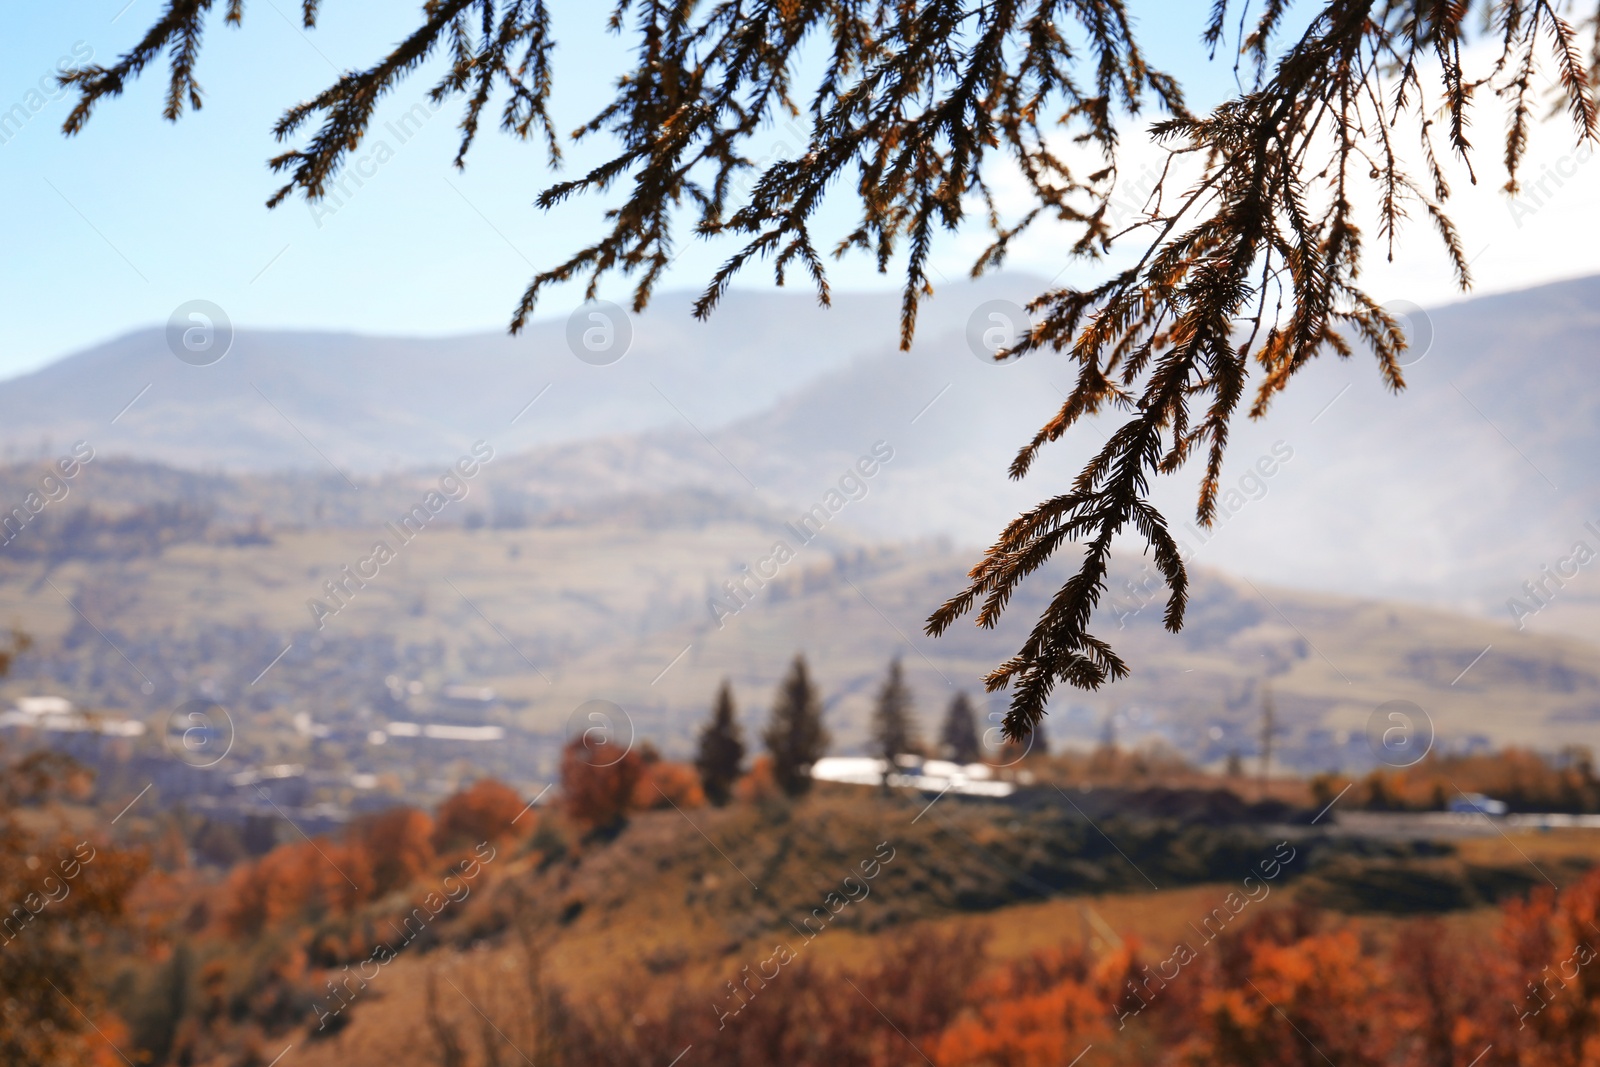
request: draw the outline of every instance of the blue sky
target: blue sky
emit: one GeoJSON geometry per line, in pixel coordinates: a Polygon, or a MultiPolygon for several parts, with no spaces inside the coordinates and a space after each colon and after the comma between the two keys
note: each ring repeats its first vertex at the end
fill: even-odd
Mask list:
{"type": "MultiPolygon", "coordinates": [[[[228,30],[216,16],[198,69],[207,105],[174,125],[159,118],[166,68],[152,68],[123,98],[102,103],[84,133],[69,141],[59,131],[71,98],[59,92],[0,144],[0,186],[9,209],[0,332],[0,376],[13,375],[131,329],[162,324],[177,305],[196,298],[218,302],[238,325],[428,334],[502,329],[530,274],[561,259],[595,231],[604,204],[590,197],[544,213],[532,201],[552,177],[539,148],[489,131],[480,136],[463,174],[450,169],[460,105],[449,103],[403,144],[390,136],[393,154],[347,202],[316,214],[299,198],[269,212],[263,204],[277,183],[264,161],[280,149],[269,132],[285,104],[310,96],[345,68],[366,65],[415,24],[415,3],[326,0],[319,28],[305,33],[297,26],[295,0],[250,0],[243,30],[228,30]]],[[[29,102],[59,63],[87,53],[107,64],[142,33],[161,6],[156,0],[84,0],[70,4],[28,5],[13,13],[0,47],[0,111],[29,102]]],[[[1507,229],[1505,203],[1492,198],[1493,176],[1463,209],[1486,216],[1497,241],[1480,292],[1596,270],[1569,238],[1596,198],[1568,189],[1562,208],[1507,229]]],[[[557,0],[556,108],[560,127],[569,129],[599,109],[623,60],[626,42],[603,32],[606,5],[557,0]]],[[[1140,3],[1142,41],[1155,63],[1184,77],[1194,103],[1215,101],[1233,85],[1230,62],[1207,62],[1197,36],[1208,3],[1140,3]]],[[[1421,303],[1449,297],[1437,256],[1412,263],[1403,256],[1383,285],[1421,303]]],[[[698,287],[726,250],[695,245],[676,261],[667,287],[698,287]]],[[[835,268],[836,285],[858,288],[895,285],[858,257],[835,268]]],[[[1014,266],[1053,275],[1062,266],[1049,240],[1039,240],[1013,259],[1014,266]]],[[[390,100],[376,127],[421,100],[432,79],[424,71],[390,100]]],[[[953,279],[969,264],[972,242],[948,242],[935,263],[953,279]]],[[[541,315],[565,314],[579,299],[572,291],[552,293],[541,315]]],[[[570,152],[568,174],[599,156],[597,145],[570,152]]],[[[765,284],[765,276],[752,271],[742,284],[765,284]]],[[[1074,267],[1078,281],[1088,281],[1093,268],[1074,267]]]]}

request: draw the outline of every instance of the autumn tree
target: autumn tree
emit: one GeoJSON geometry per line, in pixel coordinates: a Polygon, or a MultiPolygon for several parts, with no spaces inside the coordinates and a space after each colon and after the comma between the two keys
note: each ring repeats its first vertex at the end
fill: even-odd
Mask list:
{"type": "MultiPolygon", "coordinates": [[[[238,935],[254,936],[276,924],[304,920],[307,916],[332,911],[349,915],[358,905],[388,890],[409,884],[413,877],[395,883],[396,871],[404,869],[376,853],[367,840],[338,843],[321,838],[280,845],[256,861],[234,867],[223,888],[221,909],[224,927],[238,935]],[[383,882],[374,876],[374,860],[383,862],[386,872],[383,882]]],[[[394,842],[402,848],[402,863],[406,852],[403,842],[394,842]]]]}
{"type": "Polygon", "coordinates": [[[947,709],[940,733],[941,756],[961,764],[975,763],[981,759],[983,751],[974,710],[965,692],[958,692],[952,699],[947,709]]]}
{"type": "MultiPolygon", "coordinates": [[[[1006,733],[1018,739],[1037,726],[1058,683],[1092,689],[1127,675],[1129,665],[1090,627],[1107,587],[1112,545],[1123,532],[1143,541],[1170,590],[1163,621],[1172,632],[1183,626],[1189,576],[1168,520],[1151,502],[1150,482],[1203,456],[1196,520],[1213,522],[1229,436],[1241,417],[1261,418],[1277,394],[1316,357],[1370,349],[1386,386],[1402,389],[1403,326],[1360,282],[1370,239],[1391,254],[1411,216],[1436,230],[1446,266],[1461,290],[1470,287],[1469,259],[1447,209],[1453,179],[1479,180],[1469,130],[1486,105],[1502,107],[1504,190],[1515,195],[1538,113],[1564,110],[1578,139],[1596,137],[1597,19],[1574,30],[1560,0],[1318,0],[1308,5],[1219,0],[1207,5],[1201,47],[1236,59],[1236,91],[1205,113],[1191,112],[1178,81],[1148,64],[1124,0],[1061,4],[1048,0],[723,0],[702,4],[619,5],[608,23],[637,46],[610,102],[571,136],[610,138],[598,165],[546,187],[536,202],[548,210],[584,194],[615,196],[594,241],[534,274],[510,319],[521,330],[547,287],[581,278],[591,299],[611,273],[634,277],[633,308],[642,310],[678,253],[681,228],[732,247],[693,310],[708,317],[741,271],[765,262],[780,284],[797,269],[830,301],[825,255],[866,254],[883,270],[904,264],[900,343],[910,348],[921,302],[932,293],[934,239],[990,232],[971,273],[1000,268],[1018,237],[1044,222],[1067,259],[1097,260],[1122,241],[1139,254],[1094,285],[1051,287],[1029,303],[1030,323],[996,358],[1062,352],[1078,374],[1060,409],[1017,453],[1008,474],[1024,478],[1045,448],[1087,417],[1113,411],[1123,418],[1073,483],[1010,523],[969,573],[969,584],[926,621],[935,636],[972,612],[979,627],[994,627],[1021,583],[1069,545],[1077,569],[1054,594],[1015,654],[988,674],[989,690],[1012,688],[1006,733]],[[1131,223],[1115,210],[1121,144],[1151,106],[1165,115],[1145,129],[1168,157],[1131,223]],[[770,125],[801,114],[810,120],[800,145],[765,153],[770,125]],[[1013,213],[996,190],[1016,180],[1028,199],[1013,213]]],[[[435,105],[461,98],[459,168],[486,117],[515,137],[540,141],[553,166],[562,153],[551,105],[553,25],[544,0],[436,0],[394,48],[285,110],[273,133],[289,146],[269,163],[286,180],[267,203],[324,198],[362,145],[380,103],[441,50],[446,68],[427,94],[435,105]]],[[[228,25],[241,25],[245,4],[170,0],[135,44],[107,65],[90,63],[60,76],[79,96],[63,125],[69,136],[164,54],[168,58],[167,120],[201,104],[197,53],[216,8],[228,25]]],[[[320,0],[303,0],[302,25],[315,27],[320,0]]]]}
{"type": "Polygon", "coordinates": [[[1557,1067],[1576,1067],[1593,1062],[1600,1051],[1600,940],[1600,873],[1592,871],[1559,891],[1541,885],[1524,900],[1514,900],[1506,906],[1498,936],[1504,992],[1516,1025],[1507,1027],[1508,1035],[1520,1046],[1518,1064],[1557,1067]]]}
{"type": "Polygon", "coordinates": [[[699,774],[689,764],[659,759],[643,764],[642,772],[634,789],[633,807],[640,810],[674,808],[683,809],[702,806],[706,800],[699,774]]]}
{"type": "Polygon", "coordinates": [[[719,689],[711,718],[701,729],[696,764],[705,798],[718,807],[726,805],[731,798],[734,784],[739,778],[745,750],[730,682],[725,679],[719,689]]]}
{"type": "Polygon", "coordinates": [[[774,760],[770,754],[763,753],[753,758],[748,772],[742,776],[734,786],[733,795],[738,802],[765,806],[779,801],[785,796],[774,771],[774,760]]]}
{"type": "Polygon", "coordinates": [[[617,753],[618,745],[606,743],[587,732],[572,739],[563,750],[560,781],[564,808],[570,819],[589,832],[601,834],[614,832],[622,827],[634,802],[637,787],[644,773],[644,765],[638,753],[630,749],[617,753]]]}
{"type": "Polygon", "coordinates": [[[453,847],[471,847],[479,843],[499,841],[516,833],[517,827],[514,823],[529,806],[517,791],[497,780],[485,778],[475,782],[466,789],[452,795],[441,804],[435,815],[432,842],[434,849],[441,852],[453,847]]]}
{"type": "MultiPolygon", "coordinates": [[[[122,926],[127,895],[147,865],[145,855],[110,848],[103,840],[93,841],[69,830],[69,819],[50,807],[65,783],[82,775],[82,768],[66,757],[41,751],[15,759],[0,751],[0,916],[0,1063],[63,1067],[108,1063],[115,1054],[108,1041],[109,1033],[125,1038],[123,1026],[107,1013],[86,949],[122,926]]],[[[0,674],[10,664],[0,661],[0,674]]]]}
{"type": "MultiPolygon", "coordinates": [[[[940,1064],[992,1064],[1010,1067],[1051,1067],[1068,1063],[1088,1045],[1106,1042],[1111,1035],[1108,1007],[1122,992],[1113,981],[1095,981],[1087,962],[1075,953],[1045,950],[969,980],[968,997],[974,1002],[970,1010],[949,1021],[930,1052],[940,1064]]],[[[1108,962],[1122,965],[1127,950],[1118,950],[1108,962]]]]}
{"type": "Polygon", "coordinates": [[[435,824],[426,813],[411,807],[397,807],[360,819],[351,832],[370,859],[373,881],[372,895],[376,897],[410,884],[436,864],[437,856],[433,843],[435,824]]]}
{"type": "Polygon", "coordinates": [[[803,795],[811,786],[810,767],[826,753],[831,738],[823,723],[820,697],[810,678],[804,656],[797,654],[786,677],[780,684],[763,738],[772,760],[772,773],[783,793],[792,797],[803,795]]]}
{"type": "Polygon", "coordinates": [[[883,781],[887,788],[890,774],[894,772],[895,758],[899,755],[916,751],[918,746],[910,691],[905,683],[900,659],[896,658],[891,661],[887,677],[876,695],[871,725],[872,737],[876,755],[886,762],[883,781]]]}
{"type": "MultiPolygon", "coordinates": [[[[126,897],[149,863],[146,854],[111,848],[103,839],[94,842],[77,833],[66,813],[56,807],[61,798],[81,801],[87,796],[93,775],[70,757],[44,750],[15,756],[0,749],[0,948],[0,1063],[33,1064],[43,1067],[92,1067],[122,1056],[109,1034],[125,1039],[125,1027],[105,1010],[85,948],[123,926],[126,897]]],[[[8,674],[15,660],[33,645],[28,635],[14,628],[0,650],[0,678],[8,674]]]]}
{"type": "Polygon", "coordinates": [[[1374,1006],[1382,1004],[1384,973],[1377,958],[1367,952],[1353,930],[1306,933],[1288,940],[1247,931],[1228,965],[1212,966],[1215,957],[1207,956],[1201,965],[1206,972],[1198,1017],[1190,1026],[1185,1050],[1192,1062],[1258,1067],[1297,1062],[1327,1061],[1359,1067],[1369,1067],[1396,1062],[1391,1052],[1400,1030],[1374,1006]]]}
{"type": "Polygon", "coordinates": [[[1503,1031],[1512,1030],[1497,984],[1501,976],[1479,946],[1468,946],[1436,918],[1415,919],[1398,932],[1391,956],[1390,983],[1403,992],[1397,1015],[1409,1008],[1413,1014],[1409,1022],[1410,1040],[1419,1052],[1418,1061],[1426,1067],[1453,1067],[1457,1064],[1468,1064],[1487,1045],[1498,1043],[1507,1051],[1513,1043],[1503,1031]]]}

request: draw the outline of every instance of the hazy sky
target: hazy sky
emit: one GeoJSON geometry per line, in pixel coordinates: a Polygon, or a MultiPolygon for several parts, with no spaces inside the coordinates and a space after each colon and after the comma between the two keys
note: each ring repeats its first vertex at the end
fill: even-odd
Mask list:
{"type": "MultiPolygon", "coordinates": [[[[0,376],[15,374],[133,328],[162,324],[178,304],[201,297],[222,305],[237,324],[430,334],[502,329],[530,274],[563,258],[595,232],[603,204],[587,198],[546,214],[532,200],[553,178],[538,148],[486,130],[461,174],[451,169],[460,104],[447,104],[403,145],[383,124],[419,101],[433,81],[426,70],[389,101],[374,131],[395,153],[344,203],[316,214],[298,198],[270,212],[262,204],[278,183],[263,161],[280,149],[269,131],[286,103],[309,97],[346,68],[365,66],[415,24],[417,4],[365,0],[327,0],[319,28],[301,32],[294,0],[251,0],[243,30],[226,29],[217,15],[198,70],[207,106],[172,126],[159,119],[166,67],[153,68],[120,99],[102,103],[84,134],[67,141],[59,132],[71,98],[37,96],[58,64],[88,58],[108,64],[142,33],[161,6],[156,0],[84,0],[70,4],[30,5],[13,12],[0,45],[0,111],[39,108],[18,127],[14,117],[0,144],[0,188],[9,207],[0,332],[0,376]]],[[[1572,235],[1597,232],[1596,166],[1573,157],[1570,134],[1560,130],[1535,145],[1533,175],[1547,164],[1566,176],[1516,214],[1499,188],[1499,115],[1485,111],[1475,134],[1482,148],[1476,189],[1460,173],[1454,207],[1482,293],[1600,270],[1600,249],[1572,235]]],[[[556,110],[563,129],[589,117],[604,101],[627,44],[603,31],[605,5],[557,0],[556,110]]],[[[1155,63],[1186,78],[1193,103],[1212,102],[1233,86],[1230,62],[1207,63],[1197,35],[1208,3],[1140,3],[1142,38],[1155,63]]],[[[1392,266],[1374,256],[1369,280],[1381,296],[1426,304],[1454,298],[1436,243],[1422,225],[1411,227],[1392,266]]],[[[696,245],[687,235],[667,286],[697,287],[726,252],[696,245]]],[[[1051,277],[1063,268],[1059,240],[1043,232],[1019,248],[1010,266],[1051,277]]],[[[894,285],[859,257],[837,266],[834,280],[843,288],[894,285]]],[[[935,266],[952,281],[964,273],[977,239],[945,240],[935,266]]],[[[579,298],[573,290],[548,297],[542,315],[566,314],[579,298]]],[[[570,153],[569,174],[599,156],[597,145],[570,153]]],[[[1097,269],[1073,265],[1062,279],[1089,282],[1097,269]]],[[[1144,152],[1133,127],[1128,175],[1144,152]]],[[[752,271],[743,284],[765,284],[766,276],[752,271]]]]}

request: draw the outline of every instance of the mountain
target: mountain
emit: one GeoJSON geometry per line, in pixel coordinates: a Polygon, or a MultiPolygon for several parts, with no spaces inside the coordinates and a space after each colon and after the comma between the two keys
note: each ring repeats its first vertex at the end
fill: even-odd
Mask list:
{"type": "MultiPolygon", "coordinates": [[[[928,306],[911,353],[895,349],[896,294],[841,295],[827,311],[803,294],[735,292],[705,325],[691,319],[688,294],[669,294],[633,322],[628,354],[607,367],[584,363],[568,348],[565,320],[538,322],[524,335],[421,340],[241,331],[226,359],[203,368],[176,360],[155,330],[133,335],[0,385],[0,433],[17,448],[82,436],[102,452],[212,472],[209,493],[240,515],[257,499],[269,522],[372,522],[393,515],[479,437],[492,443],[497,457],[469,511],[512,525],[622,495],[695,489],[796,519],[834,492],[854,497],[831,522],[869,541],[944,537],[959,545],[981,546],[1022,509],[1060,491],[1118,423],[1117,413],[1104,414],[1055,443],[1024,482],[1004,478],[1011,456],[1055,410],[1076,376],[1069,355],[1044,352],[1001,366],[976,358],[968,339],[1001,299],[1022,299],[1042,287],[1038,279],[1003,277],[942,287],[928,306]],[[858,486],[850,470],[876,447],[893,456],[858,486]]],[[[1600,553],[1600,367],[1600,278],[1588,278],[1411,313],[1406,390],[1389,394],[1369,356],[1316,360],[1260,421],[1236,426],[1223,476],[1222,515],[1207,532],[1190,523],[1199,471],[1195,466],[1159,483],[1154,493],[1197,563],[1278,586],[1426,602],[1526,627],[1593,639],[1600,635],[1600,584],[1585,561],[1600,553]]]]}
{"type": "MultiPolygon", "coordinates": [[[[1311,365],[1260,421],[1237,426],[1223,474],[1222,511],[1213,530],[1192,524],[1198,465],[1158,484],[1154,494],[1197,562],[1278,585],[1426,601],[1555,632],[1600,638],[1600,582],[1576,558],[1600,552],[1600,314],[1600,277],[1412,312],[1404,392],[1386,390],[1370,357],[1324,358],[1311,365]],[[1545,566],[1567,571],[1564,581],[1546,578],[1545,566]],[[1544,583],[1537,601],[1523,586],[1544,583]]],[[[1119,422],[1114,412],[1080,426],[1049,448],[1026,480],[1012,483],[1003,474],[1016,449],[1055,411],[1075,377],[1068,356],[1042,352],[1001,367],[974,360],[961,332],[927,327],[915,352],[869,351],[825,372],[768,409],[700,436],[683,428],[549,448],[513,460],[497,471],[497,490],[544,501],[673,484],[751,493],[797,510],[811,506],[873,441],[888,442],[895,454],[865,500],[846,509],[839,521],[865,535],[895,538],[939,535],[967,544],[987,544],[1011,516],[1063,489],[1119,422]]]]}
{"type": "MultiPolygon", "coordinates": [[[[1600,305],[1600,279],[1590,278],[1483,298],[1421,313],[1413,327],[1421,352],[1405,370],[1407,389],[1396,397],[1385,392],[1370,359],[1323,360],[1276,403],[1269,419],[1236,435],[1227,480],[1237,484],[1253,459],[1281,439],[1295,450],[1263,501],[1247,504],[1203,556],[1215,565],[1286,584],[1415,597],[1486,611],[1503,622],[1514,622],[1506,603],[1515,596],[1532,606],[1522,586],[1570,554],[1579,539],[1599,551],[1600,502],[1600,305]]],[[[1588,570],[1578,570],[1555,593],[1549,612],[1527,620],[1530,625],[1561,625],[1570,632],[1600,637],[1600,584],[1588,570]]]]}
{"type": "MultiPolygon", "coordinates": [[[[606,366],[584,362],[574,355],[567,318],[533,322],[522,335],[487,334],[433,339],[237,329],[225,357],[199,367],[176,358],[163,328],[137,331],[0,384],[0,446],[25,456],[81,438],[103,452],[207,470],[335,469],[351,477],[451,462],[464,445],[482,437],[504,452],[603,435],[686,425],[714,428],[753,414],[863,351],[894,350],[898,329],[895,294],[841,294],[827,310],[805,294],[735,292],[706,324],[694,321],[689,293],[667,293],[618,328],[632,337],[623,356],[606,366]]],[[[928,302],[926,324],[937,331],[968,316],[971,299],[1023,298],[1038,282],[1005,277],[961,286],[949,297],[928,302]]],[[[576,343],[582,345],[585,313],[579,315],[576,343]]]]}

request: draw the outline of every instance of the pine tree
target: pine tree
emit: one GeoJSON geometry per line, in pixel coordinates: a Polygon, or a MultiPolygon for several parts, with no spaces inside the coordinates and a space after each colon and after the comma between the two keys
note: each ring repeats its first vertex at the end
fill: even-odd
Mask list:
{"type": "Polygon", "coordinates": [[[941,754],[954,762],[964,764],[978,762],[982,756],[982,747],[977,728],[975,713],[965,692],[960,692],[951,700],[941,730],[941,754]]]}
{"type": "Polygon", "coordinates": [[[885,760],[884,784],[887,788],[890,773],[894,773],[895,756],[916,751],[918,747],[910,692],[905,683],[901,661],[897,658],[891,661],[888,674],[877,695],[872,722],[872,734],[877,756],[885,760]]]}
{"type": "Polygon", "coordinates": [[[712,805],[725,806],[731,798],[733,786],[740,774],[745,750],[730,682],[725,679],[719,689],[712,715],[701,731],[696,765],[705,797],[712,805]]]}
{"type": "Polygon", "coordinates": [[[788,674],[780,685],[763,739],[772,757],[774,777],[786,795],[793,797],[803,795],[811,786],[810,768],[826,751],[831,738],[823,724],[820,697],[809,676],[804,656],[797,654],[788,674]]]}

